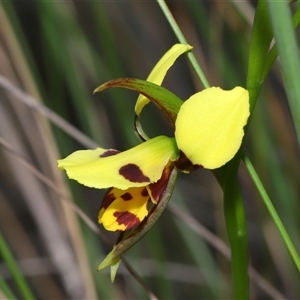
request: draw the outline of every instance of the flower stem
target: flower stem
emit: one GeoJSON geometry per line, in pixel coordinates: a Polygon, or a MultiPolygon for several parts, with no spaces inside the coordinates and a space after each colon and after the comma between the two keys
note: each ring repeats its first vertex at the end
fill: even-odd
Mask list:
{"type": "Polygon", "coordinates": [[[224,186],[223,185],[224,195],[224,213],[227,231],[231,249],[231,263],[233,280],[234,290],[234,299],[249,299],[249,289],[248,266],[248,246],[246,222],[245,212],[243,200],[238,182],[237,172],[241,156],[239,151],[233,160],[228,163],[225,167],[224,186]]]}

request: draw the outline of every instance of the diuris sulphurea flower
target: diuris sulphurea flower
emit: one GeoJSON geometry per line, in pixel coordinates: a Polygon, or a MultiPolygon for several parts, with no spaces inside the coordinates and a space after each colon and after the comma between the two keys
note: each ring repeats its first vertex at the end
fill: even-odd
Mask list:
{"type": "Polygon", "coordinates": [[[248,91],[241,87],[236,87],[231,90],[224,90],[218,87],[208,88],[194,94],[184,102],[169,91],[160,86],[168,70],[179,56],[193,48],[189,45],[175,44],[161,59],[150,74],[146,81],[130,78],[115,79],[98,87],[95,91],[98,92],[110,87],[121,87],[131,89],[140,93],[135,108],[135,127],[143,142],[132,148],[122,152],[112,149],[79,150],[64,159],[58,160],[58,167],[65,170],[69,178],[89,187],[104,189],[108,188],[99,211],[98,220],[107,230],[116,231],[133,230],[130,234],[120,240],[113,250],[101,264],[100,269],[110,265],[117,265],[121,255],[149,230],[157,219],[169,200],[173,189],[177,171],[189,172],[200,167],[213,170],[222,166],[232,159],[241,146],[244,134],[244,127],[249,116],[249,98],[248,91]],[[162,111],[174,128],[174,137],[158,136],[150,139],[144,134],[139,122],[139,116],[143,108],[150,100],[162,111]]]}

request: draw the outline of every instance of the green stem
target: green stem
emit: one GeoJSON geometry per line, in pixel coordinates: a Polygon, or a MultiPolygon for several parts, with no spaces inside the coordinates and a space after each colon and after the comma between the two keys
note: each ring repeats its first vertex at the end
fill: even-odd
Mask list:
{"type": "MultiPolygon", "coordinates": [[[[185,37],[174,18],[164,0],[157,0],[157,2],[165,16],[171,27],[179,42],[183,44],[188,44],[188,43],[185,37]]],[[[206,88],[210,87],[210,85],[206,77],[193,52],[188,52],[190,53],[187,53],[188,58],[196,73],[203,85],[205,89],[206,88]]]]}
{"type": "Polygon", "coordinates": [[[224,195],[224,212],[227,231],[231,249],[231,263],[233,280],[234,290],[234,299],[249,299],[249,289],[248,266],[248,245],[246,219],[244,205],[238,181],[237,173],[241,157],[240,150],[232,161],[231,161],[225,166],[224,187],[223,185],[224,195]]]}
{"type": "Polygon", "coordinates": [[[35,299],[35,298],[30,288],[24,278],[22,273],[17,264],[4,238],[0,231],[0,255],[2,256],[3,260],[6,264],[12,275],[14,281],[18,287],[22,296],[23,299],[31,299],[31,300],[35,299]]]}
{"type": "Polygon", "coordinates": [[[250,160],[247,156],[243,156],[243,160],[250,175],[266,206],[274,222],[277,227],[290,254],[299,272],[300,272],[300,259],[298,254],[287,232],[270,199],[252,164],[250,160]]]}

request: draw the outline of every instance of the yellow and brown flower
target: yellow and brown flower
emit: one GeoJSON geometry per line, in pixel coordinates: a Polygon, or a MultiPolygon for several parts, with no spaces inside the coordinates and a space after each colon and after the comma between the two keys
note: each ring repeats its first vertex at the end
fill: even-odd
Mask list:
{"type": "MultiPolygon", "coordinates": [[[[241,87],[236,87],[231,90],[226,91],[218,87],[207,88],[193,95],[184,102],[170,92],[160,86],[167,71],[178,57],[192,48],[188,45],[178,45],[172,47],[157,64],[146,81],[134,79],[118,79],[100,86],[94,91],[100,91],[109,87],[122,87],[134,89],[141,93],[135,107],[136,119],[135,127],[139,135],[144,142],[130,149],[123,152],[112,149],[79,150],[73,153],[64,159],[58,160],[58,167],[65,170],[69,178],[89,187],[108,190],[104,197],[98,216],[98,221],[109,231],[123,231],[138,227],[143,222],[141,234],[145,234],[145,222],[150,214],[156,222],[155,214],[160,215],[162,210],[152,209],[169,200],[164,197],[165,193],[170,199],[176,176],[173,176],[174,170],[189,172],[201,166],[207,169],[217,169],[232,159],[240,147],[244,134],[244,127],[249,116],[249,98],[248,91],[241,87]],[[153,101],[165,114],[174,128],[174,137],[159,136],[149,139],[144,133],[139,123],[139,116],[144,107],[149,101],[153,101]]],[[[116,264],[119,260],[124,250],[117,254],[118,247],[114,248],[100,268],[116,264]]],[[[131,246],[130,241],[124,249],[131,246]]]]}

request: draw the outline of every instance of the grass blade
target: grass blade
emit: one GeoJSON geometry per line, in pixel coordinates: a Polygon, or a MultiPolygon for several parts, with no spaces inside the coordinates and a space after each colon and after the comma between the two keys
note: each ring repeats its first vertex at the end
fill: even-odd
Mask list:
{"type": "Polygon", "coordinates": [[[270,214],[280,233],[285,244],[300,274],[300,258],[287,232],[281,220],[266,191],[255,170],[249,158],[245,156],[243,158],[245,164],[252,179],[256,186],[256,187],[260,194],[270,214]]]}
{"type": "MultiPolygon", "coordinates": [[[[169,9],[164,0],[156,0],[169,23],[179,42],[184,44],[188,44],[188,43],[180,28],[173,17],[169,9]]],[[[190,52],[186,54],[197,75],[205,88],[211,87],[203,71],[196,58],[192,52],[190,52]]]]}
{"type": "Polygon", "coordinates": [[[268,0],[268,7],[277,47],[280,60],[282,73],[290,108],[299,146],[300,146],[300,87],[299,83],[300,73],[300,66],[299,51],[292,21],[292,17],[288,2],[286,1],[276,1],[268,0]]]}
{"type": "Polygon", "coordinates": [[[4,238],[0,231],[0,253],[7,266],[10,271],[15,283],[18,287],[23,299],[35,299],[34,295],[29,286],[24,278],[22,273],[16,262],[16,261],[11,252],[4,238]]]}

